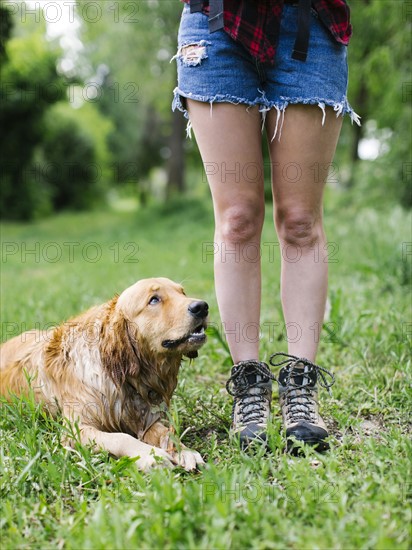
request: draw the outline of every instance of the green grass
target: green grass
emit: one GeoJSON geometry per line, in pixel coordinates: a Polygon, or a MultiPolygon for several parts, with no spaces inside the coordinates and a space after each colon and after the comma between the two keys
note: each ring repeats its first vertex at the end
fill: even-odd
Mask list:
{"type": "MultiPolygon", "coordinates": [[[[411,546],[411,448],[409,428],[411,403],[410,316],[410,216],[398,208],[389,208],[381,212],[345,206],[332,194],[327,201],[326,226],[334,262],[330,264],[331,316],[321,335],[318,363],[334,371],[337,378],[332,399],[322,394],[322,412],[332,432],[332,451],[322,456],[308,448],[299,459],[284,454],[277,401],[273,403],[274,419],[269,438],[270,453],[242,454],[228,438],[231,400],[223,388],[231,361],[219,332],[219,320],[213,285],[213,256],[206,253],[213,238],[213,221],[209,198],[173,203],[168,208],[152,206],[144,212],[110,210],[84,214],[66,214],[31,224],[6,224],[2,226],[2,340],[30,327],[59,323],[96,303],[103,302],[141,277],[164,275],[183,283],[189,294],[209,301],[214,329],[196,362],[183,364],[170,416],[185,444],[198,449],[208,462],[203,471],[191,475],[181,470],[139,473],[130,459],[117,460],[81,446],[68,450],[62,442],[68,427],[44,414],[30,399],[3,405],[1,413],[1,548],[27,548],[259,548],[405,549],[411,546]]],[[[268,209],[263,239],[262,360],[275,351],[287,351],[279,298],[279,261],[268,209]]]]}

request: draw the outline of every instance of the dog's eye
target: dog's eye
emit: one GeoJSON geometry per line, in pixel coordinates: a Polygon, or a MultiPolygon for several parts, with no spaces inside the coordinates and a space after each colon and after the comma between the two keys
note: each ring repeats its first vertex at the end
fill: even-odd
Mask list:
{"type": "Polygon", "coordinates": [[[149,301],[149,304],[152,305],[159,303],[161,300],[159,296],[157,295],[155,295],[151,297],[149,301]]]}

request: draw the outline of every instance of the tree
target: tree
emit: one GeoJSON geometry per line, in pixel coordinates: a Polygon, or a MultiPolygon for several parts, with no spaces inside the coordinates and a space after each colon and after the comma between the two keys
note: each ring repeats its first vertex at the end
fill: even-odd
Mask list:
{"type": "Polygon", "coordinates": [[[43,117],[49,106],[64,97],[66,86],[64,80],[56,72],[57,53],[48,46],[43,38],[44,28],[23,37],[11,38],[11,32],[13,27],[11,13],[6,6],[0,6],[3,56],[0,86],[2,107],[0,113],[0,126],[4,129],[0,134],[0,170],[1,176],[0,215],[10,218],[30,219],[37,213],[49,208],[48,194],[47,189],[38,187],[35,176],[31,170],[34,153],[41,140],[44,129],[43,117]]]}
{"type": "Polygon", "coordinates": [[[181,113],[171,114],[172,92],[175,80],[175,66],[169,62],[175,52],[178,26],[181,7],[177,0],[139,2],[135,0],[110,6],[103,0],[99,0],[101,18],[94,24],[87,17],[87,0],[78,0],[78,12],[84,21],[82,39],[85,45],[85,65],[91,62],[96,74],[102,66],[106,67],[107,73],[102,84],[102,99],[99,103],[99,108],[114,121],[114,129],[109,139],[115,156],[119,175],[128,180],[131,166],[136,179],[141,183],[152,168],[164,163],[167,174],[167,187],[170,193],[174,189],[180,192],[184,190],[184,121],[181,113]],[[117,96],[112,95],[117,90],[117,96]]]}
{"type": "Polygon", "coordinates": [[[0,116],[0,124],[4,131],[0,135],[0,170],[1,176],[0,213],[3,217],[28,220],[52,211],[64,208],[85,208],[90,206],[102,193],[107,174],[107,165],[109,158],[106,141],[111,125],[90,103],[76,109],[69,103],[68,90],[79,92],[79,80],[69,80],[57,70],[58,61],[62,55],[61,49],[55,44],[46,39],[45,19],[21,21],[18,26],[13,27],[13,17],[6,4],[0,6],[0,23],[1,39],[0,54],[2,65],[0,93],[2,105],[0,116]]]}
{"type": "Polygon", "coordinates": [[[392,193],[406,206],[412,206],[410,179],[411,168],[410,143],[412,115],[411,102],[411,77],[410,79],[412,17],[409,3],[405,1],[383,0],[359,0],[352,3],[352,20],[354,32],[349,49],[350,81],[349,86],[349,95],[354,108],[362,116],[362,127],[353,126],[352,135],[351,157],[352,167],[350,185],[359,185],[357,178],[359,174],[359,144],[368,127],[367,122],[373,120],[376,124],[375,136],[379,138],[385,128],[392,134],[388,149],[370,168],[369,172],[373,172],[371,185],[380,187],[387,197],[392,193]]]}
{"type": "Polygon", "coordinates": [[[65,209],[82,210],[90,208],[99,202],[104,195],[106,188],[109,155],[106,143],[108,134],[111,129],[110,121],[101,116],[92,104],[85,104],[75,110],[66,102],[59,102],[49,109],[45,116],[45,132],[42,139],[41,152],[41,165],[45,167],[42,173],[42,180],[50,190],[53,210],[58,211],[65,209]]]}

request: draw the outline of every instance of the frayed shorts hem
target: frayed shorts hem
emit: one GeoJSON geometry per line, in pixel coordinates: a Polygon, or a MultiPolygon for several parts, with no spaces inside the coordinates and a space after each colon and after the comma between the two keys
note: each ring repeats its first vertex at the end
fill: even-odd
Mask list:
{"type": "Polygon", "coordinates": [[[283,123],[286,108],[290,105],[302,104],[307,105],[316,105],[322,110],[322,127],[326,119],[326,107],[332,107],[336,114],[336,117],[340,116],[349,115],[351,122],[360,125],[360,117],[351,107],[346,97],[344,97],[338,102],[325,98],[313,97],[315,98],[286,97],[280,96],[278,101],[268,101],[264,92],[259,90],[261,96],[253,100],[253,101],[227,94],[218,94],[210,97],[183,91],[176,86],[173,93],[172,111],[180,110],[188,121],[187,130],[187,137],[191,137],[191,124],[188,112],[182,102],[182,98],[190,99],[210,104],[211,116],[214,103],[220,103],[243,104],[247,107],[258,106],[262,116],[262,130],[263,130],[266,114],[270,109],[276,109],[277,113],[277,119],[275,131],[272,137],[272,142],[277,135],[280,140],[283,123]]]}

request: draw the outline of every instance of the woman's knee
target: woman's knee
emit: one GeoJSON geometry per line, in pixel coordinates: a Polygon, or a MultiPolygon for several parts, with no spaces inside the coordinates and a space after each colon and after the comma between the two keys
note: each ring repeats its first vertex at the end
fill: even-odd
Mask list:
{"type": "Polygon", "coordinates": [[[229,207],[219,215],[216,228],[219,235],[224,242],[229,242],[235,244],[247,243],[253,241],[259,241],[262,229],[264,216],[264,207],[259,207],[247,205],[235,205],[229,207]]]}
{"type": "Polygon", "coordinates": [[[279,239],[286,245],[295,246],[304,249],[311,249],[324,238],[323,222],[321,213],[303,209],[290,208],[292,209],[278,209],[275,215],[276,223],[279,239]]]}

